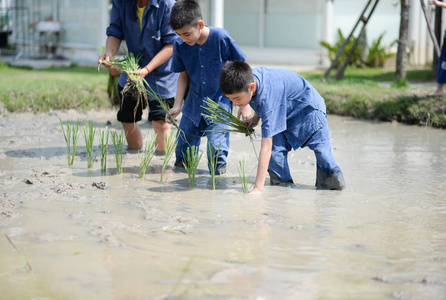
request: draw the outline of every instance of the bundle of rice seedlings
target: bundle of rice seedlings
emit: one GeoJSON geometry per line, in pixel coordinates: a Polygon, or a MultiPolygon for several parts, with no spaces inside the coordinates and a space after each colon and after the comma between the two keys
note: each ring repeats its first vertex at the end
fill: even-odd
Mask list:
{"type": "Polygon", "coordinates": [[[82,120],[78,119],[75,125],[71,125],[69,121],[67,119],[66,124],[66,132],[62,123],[61,119],[59,119],[67,146],[67,152],[68,164],[69,166],[73,165],[75,156],[77,151],[77,143],[79,135],[79,128],[81,121],[82,120]]]}
{"type": "Polygon", "coordinates": [[[87,168],[92,168],[96,156],[93,157],[93,146],[94,138],[96,131],[94,128],[94,123],[91,122],[86,124],[83,131],[83,134],[86,146],[87,156],[87,168]]]}
{"type": "Polygon", "coordinates": [[[122,93],[124,97],[133,99],[137,103],[134,110],[134,116],[139,106],[140,105],[147,104],[149,99],[145,89],[144,84],[139,75],[134,74],[130,73],[141,69],[139,62],[141,55],[136,56],[131,52],[126,51],[126,56],[122,59],[114,59],[110,62],[103,62],[103,64],[111,64],[120,71],[126,73],[128,77],[127,83],[123,88],[122,93]]]}
{"type": "Polygon", "coordinates": [[[153,138],[148,139],[142,152],[138,153],[139,165],[140,165],[139,176],[140,179],[143,179],[147,168],[153,158],[155,154],[156,144],[156,140],[157,134],[151,137],[153,138]]]}
{"type": "Polygon", "coordinates": [[[183,162],[183,165],[188,175],[189,186],[194,188],[195,184],[195,177],[198,166],[202,156],[204,152],[203,152],[199,155],[198,156],[199,147],[192,146],[187,148],[186,154],[182,153],[184,154],[182,155],[186,157],[186,161],[183,162]]]}
{"type": "Polygon", "coordinates": [[[99,131],[98,134],[100,143],[101,155],[101,172],[105,173],[106,171],[107,156],[108,152],[109,144],[109,131],[107,125],[103,131],[99,131]]]}
{"type": "Polygon", "coordinates": [[[218,104],[209,98],[208,98],[204,100],[205,105],[202,106],[205,111],[201,115],[205,117],[214,122],[220,123],[225,125],[230,128],[224,129],[212,130],[216,133],[220,133],[235,132],[242,133],[251,138],[254,131],[249,125],[236,117],[231,113],[227,111],[218,104]]]}
{"type": "Polygon", "coordinates": [[[116,165],[117,173],[118,174],[122,174],[123,170],[122,165],[124,152],[124,148],[125,134],[123,130],[119,136],[118,133],[113,131],[112,134],[112,139],[115,150],[116,165]]]}

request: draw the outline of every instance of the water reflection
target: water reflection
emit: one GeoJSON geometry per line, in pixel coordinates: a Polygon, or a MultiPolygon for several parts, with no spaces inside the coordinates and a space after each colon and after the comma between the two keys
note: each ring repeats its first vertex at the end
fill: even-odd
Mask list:
{"type": "MultiPolygon", "coordinates": [[[[98,161],[94,170],[86,171],[86,162],[79,159],[72,168],[67,168],[64,153],[58,150],[64,147],[63,139],[36,137],[37,146],[31,134],[26,137],[27,143],[17,147],[5,140],[0,147],[4,157],[0,159],[3,215],[0,225],[30,262],[33,272],[26,272],[20,255],[6,239],[0,239],[1,288],[6,298],[37,298],[100,299],[290,299],[347,298],[444,299],[446,292],[446,194],[444,190],[445,174],[446,133],[441,130],[395,124],[367,122],[333,116],[329,118],[334,155],[343,170],[347,185],[344,191],[319,191],[314,188],[315,176],[314,154],[306,148],[290,153],[290,165],[296,188],[271,187],[267,185],[263,197],[253,198],[242,195],[236,165],[245,156],[252,183],[255,175],[256,158],[251,146],[244,136],[232,135],[229,172],[220,178],[215,191],[211,190],[208,173],[200,172],[195,190],[188,188],[185,174],[169,172],[165,183],[160,183],[158,168],[162,163],[161,157],[155,158],[144,180],[137,179],[138,162],[136,153],[125,155],[125,173],[117,176],[114,172],[100,173],[98,161]],[[27,150],[39,149],[38,155],[26,156],[27,150]],[[101,190],[91,185],[100,181],[107,187],[101,190]],[[33,185],[22,183],[25,178],[32,178],[33,185]]],[[[49,119],[40,128],[56,126],[58,121],[49,119]]],[[[110,168],[114,167],[112,155],[109,159],[110,168]]],[[[259,150],[259,140],[253,145],[259,150]]],[[[149,133],[152,128],[142,126],[149,133]]]]}

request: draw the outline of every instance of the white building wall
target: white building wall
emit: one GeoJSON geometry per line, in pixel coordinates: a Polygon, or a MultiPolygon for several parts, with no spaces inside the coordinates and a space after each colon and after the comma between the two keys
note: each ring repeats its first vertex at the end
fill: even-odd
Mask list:
{"type": "MultiPolygon", "coordinates": [[[[210,25],[225,28],[248,56],[249,61],[258,63],[299,64],[314,67],[324,67],[328,66],[325,49],[318,44],[323,40],[333,44],[337,39],[338,27],[347,37],[368,0],[335,0],[334,2],[323,0],[198,0],[201,5],[205,22],[210,25]]],[[[43,7],[54,7],[42,13],[40,17],[46,17],[51,14],[55,15],[54,2],[58,4],[57,17],[62,23],[63,32],[60,53],[73,61],[80,63],[96,63],[100,48],[104,46],[106,38],[105,31],[109,23],[110,0],[79,0],[75,1],[63,0],[17,0],[12,2],[30,6],[37,1],[44,3],[43,7]]],[[[383,42],[385,47],[398,38],[399,32],[400,10],[399,1],[381,0],[367,27],[367,35],[370,43],[385,31],[383,42]]],[[[410,60],[411,64],[424,65],[432,60],[432,42],[427,32],[427,27],[418,0],[411,0],[410,17],[410,60]]],[[[18,40],[28,24],[21,24],[13,37],[18,40]]],[[[0,0],[2,6],[12,0],[0,0]]],[[[433,7],[429,6],[430,14],[433,20],[433,7]]],[[[36,21],[35,15],[26,22],[36,21]]]]}

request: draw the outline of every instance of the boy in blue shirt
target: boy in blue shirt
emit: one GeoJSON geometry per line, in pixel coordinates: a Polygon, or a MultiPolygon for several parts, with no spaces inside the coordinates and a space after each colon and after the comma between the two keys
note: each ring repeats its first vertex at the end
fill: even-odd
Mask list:
{"type": "MultiPolygon", "coordinates": [[[[172,71],[180,73],[177,86],[177,92],[174,106],[170,111],[170,115],[174,118],[182,112],[179,128],[184,134],[180,134],[175,152],[176,158],[175,167],[183,167],[185,153],[190,146],[199,147],[201,137],[206,136],[214,154],[219,153],[216,162],[216,174],[224,173],[226,166],[226,160],[229,148],[229,134],[218,134],[210,132],[222,128],[221,124],[211,122],[201,116],[203,101],[208,97],[230,112],[232,111],[232,105],[229,99],[222,94],[219,88],[218,80],[221,68],[226,61],[237,60],[245,61],[246,56],[231,38],[226,30],[214,27],[205,26],[199,4],[194,0],[178,0],[172,8],[170,19],[170,25],[175,30],[179,37],[174,41],[172,71]]],[[[238,114],[246,118],[252,116],[249,107],[239,110],[238,114]]],[[[208,146],[208,162],[210,157],[208,146]]]]}
{"type": "MultiPolygon", "coordinates": [[[[141,55],[139,63],[140,69],[133,72],[146,80],[159,99],[163,99],[169,107],[173,106],[178,74],[171,72],[171,59],[173,47],[173,42],[176,37],[175,33],[168,24],[174,0],[131,0],[125,1],[113,0],[110,15],[110,24],[107,30],[106,52],[99,57],[98,61],[99,65],[104,61],[110,61],[116,55],[123,39],[125,40],[129,52],[133,53],[135,57],[141,55]]],[[[147,103],[138,104],[131,96],[120,94],[127,81],[127,74],[122,73],[119,78],[118,90],[121,101],[120,109],[117,114],[117,119],[121,122],[125,132],[129,149],[140,149],[143,142],[142,134],[136,122],[140,121],[142,117],[142,112],[147,103]]],[[[170,135],[170,124],[165,122],[165,113],[158,101],[149,96],[149,118],[157,135],[157,154],[163,154],[165,150],[165,136],[170,135]]],[[[109,64],[105,65],[112,72],[117,70],[109,64]]]]}
{"type": "Polygon", "coordinates": [[[262,138],[256,179],[254,188],[250,194],[260,194],[263,190],[267,171],[270,176],[271,185],[288,184],[293,184],[288,164],[287,157],[289,151],[307,146],[315,152],[317,163],[316,188],[342,190],[345,186],[343,175],[332,154],[324,100],[309,82],[294,72],[283,69],[271,69],[262,67],[251,69],[247,63],[239,61],[233,61],[225,64],[222,69],[219,81],[221,91],[236,105],[242,107],[250,105],[255,112],[254,116],[245,122],[254,125],[262,118],[262,138]]]}

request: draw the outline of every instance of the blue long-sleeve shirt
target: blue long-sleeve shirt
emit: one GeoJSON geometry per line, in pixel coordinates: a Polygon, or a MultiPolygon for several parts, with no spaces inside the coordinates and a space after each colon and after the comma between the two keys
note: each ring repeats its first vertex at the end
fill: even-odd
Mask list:
{"type": "Polygon", "coordinates": [[[262,138],[270,137],[283,132],[287,140],[294,149],[301,147],[322,125],[320,118],[326,117],[326,108],[324,100],[311,84],[299,75],[292,71],[284,69],[260,67],[252,69],[256,83],[256,95],[251,100],[249,104],[262,120],[262,138]]]}
{"type": "MultiPolygon", "coordinates": [[[[113,0],[110,18],[110,24],[106,31],[107,36],[113,36],[121,40],[125,39],[129,52],[132,52],[135,56],[142,55],[139,64],[142,67],[146,66],[159,52],[163,48],[165,44],[173,44],[176,34],[169,25],[170,12],[175,0],[153,0],[148,3],[144,11],[142,22],[142,29],[140,30],[137,12],[137,1],[125,1],[113,0]]],[[[165,99],[174,97],[176,93],[178,74],[171,72],[172,59],[170,58],[166,62],[148,74],[145,78],[151,88],[160,98],[165,99]]],[[[120,75],[119,82],[121,86],[125,86],[128,76],[124,73],[120,75]]]]}

